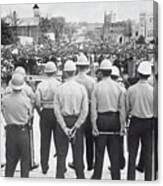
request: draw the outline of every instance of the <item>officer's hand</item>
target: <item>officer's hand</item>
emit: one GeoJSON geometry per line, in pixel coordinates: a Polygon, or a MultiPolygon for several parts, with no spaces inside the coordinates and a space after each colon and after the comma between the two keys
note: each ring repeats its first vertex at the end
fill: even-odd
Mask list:
{"type": "Polygon", "coordinates": [[[71,129],[70,129],[66,127],[64,128],[64,132],[68,138],[70,137],[71,133],[71,129]]]}
{"type": "Polygon", "coordinates": [[[120,136],[124,136],[126,132],[125,129],[126,128],[121,128],[120,132],[120,136]]]}
{"type": "Polygon", "coordinates": [[[97,127],[93,127],[92,131],[92,135],[96,137],[97,136],[99,135],[99,131],[97,127]]]}

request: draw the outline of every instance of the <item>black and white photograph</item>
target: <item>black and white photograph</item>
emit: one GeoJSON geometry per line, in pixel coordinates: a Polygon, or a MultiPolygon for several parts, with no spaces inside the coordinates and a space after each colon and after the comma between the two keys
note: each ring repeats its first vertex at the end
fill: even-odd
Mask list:
{"type": "Polygon", "coordinates": [[[0,4],[1,30],[1,51],[0,55],[1,65],[1,99],[0,122],[0,150],[1,176],[9,178],[42,178],[65,179],[107,180],[154,181],[159,178],[158,163],[158,65],[158,3],[152,0],[116,1],[87,1],[80,2],[63,2],[37,3],[33,1],[28,3],[0,4]]]}

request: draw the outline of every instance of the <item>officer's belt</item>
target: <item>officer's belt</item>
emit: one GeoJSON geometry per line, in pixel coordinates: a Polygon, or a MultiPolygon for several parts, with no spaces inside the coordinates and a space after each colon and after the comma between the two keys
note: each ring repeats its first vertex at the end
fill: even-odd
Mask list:
{"type": "Polygon", "coordinates": [[[9,124],[4,128],[9,129],[16,129],[20,130],[23,129],[27,129],[29,127],[28,124],[22,125],[13,124],[9,124]]]}
{"type": "Polygon", "coordinates": [[[98,112],[98,116],[99,115],[103,116],[101,115],[105,116],[108,115],[106,116],[110,115],[117,114],[115,115],[119,114],[119,112],[115,112],[109,111],[107,112],[101,112],[103,113],[98,112]]]}
{"type": "Polygon", "coordinates": [[[44,100],[46,101],[42,100],[41,103],[42,107],[45,108],[50,108],[48,109],[52,108],[50,109],[54,108],[54,104],[53,100],[44,100]]]}

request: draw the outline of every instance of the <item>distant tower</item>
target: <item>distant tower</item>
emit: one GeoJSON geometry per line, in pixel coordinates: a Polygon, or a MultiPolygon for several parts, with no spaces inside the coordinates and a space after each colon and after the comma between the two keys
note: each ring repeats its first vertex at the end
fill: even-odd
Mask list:
{"type": "Polygon", "coordinates": [[[39,7],[36,3],[33,7],[34,17],[40,17],[39,7]]]}

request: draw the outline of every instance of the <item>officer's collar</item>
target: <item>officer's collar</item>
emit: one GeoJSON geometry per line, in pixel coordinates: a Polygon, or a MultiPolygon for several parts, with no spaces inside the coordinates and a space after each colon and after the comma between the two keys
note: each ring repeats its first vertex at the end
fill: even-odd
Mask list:
{"type": "Polygon", "coordinates": [[[73,77],[66,78],[65,81],[66,82],[70,81],[74,81],[75,80],[74,77],[75,79],[74,75],[73,77]]]}
{"type": "Polygon", "coordinates": [[[141,79],[137,82],[142,83],[147,83],[149,82],[145,79],[141,79]]]}
{"type": "Polygon", "coordinates": [[[111,80],[111,79],[110,75],[109,77],[103,77],[103,79],[101,80],[108,81],[106,80],[111,80]]]}

